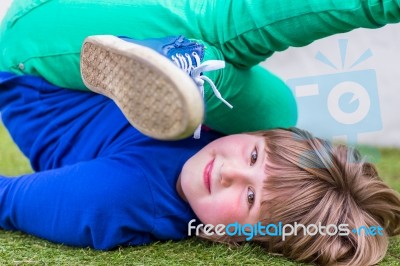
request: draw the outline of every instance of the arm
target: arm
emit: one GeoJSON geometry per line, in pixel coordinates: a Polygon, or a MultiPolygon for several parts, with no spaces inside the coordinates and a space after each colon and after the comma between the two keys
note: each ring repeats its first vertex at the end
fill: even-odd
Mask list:
{"type": "Polygon", "coordinates": [[[0,177],[0,228],[11,230],[19,230],[54,242],[83,247],[89,246],[98,249],[109,249],[119,245],[135,245],[147,243],[152,241],[151,232],[153,225],[153,206],[144,206],[151,200],[151,193],[146,178],[142,176],[139,170],[125,165],[118,159],[99,158],[95,160],[79,163],[61,168],[22,176],[18,178],[10,178],[0,177]]]}

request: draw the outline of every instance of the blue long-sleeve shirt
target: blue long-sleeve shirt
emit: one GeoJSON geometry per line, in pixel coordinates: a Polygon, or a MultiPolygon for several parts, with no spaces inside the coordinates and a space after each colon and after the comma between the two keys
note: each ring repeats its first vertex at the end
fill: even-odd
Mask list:
{"type": "Polygon", "coordinates": [[[187,222],[196,217],[189,205],[180,198],[176,190],[176,182],[182,167],[186,160],[208,143],[219,136],[212,132],[203,132],[200,140],[189,139],[173,142],[164,142],[151,139],[143,135],[130,125],[116,106],[110,99],[96,94],[59,88],[48,83],[41,78],[32,76],[16,76],[10,73],[0,72],[0,108],[3,121],[17,145],[29,159],[35,172],[15,178],[0,177],[0,228],[10,230],[19,230],[54,242],[83,247],[89,246],[98,249],[110,249],[120,245],[135,245],[148,243],[155,240],[177,240],[187,237],[187,222]]]}

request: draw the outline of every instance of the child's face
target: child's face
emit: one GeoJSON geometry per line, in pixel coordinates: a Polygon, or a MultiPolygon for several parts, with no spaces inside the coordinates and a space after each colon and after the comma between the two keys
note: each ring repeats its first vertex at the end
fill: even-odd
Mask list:
{"type": "Polygon", "coordinates": [[[244,134],[238,134],[224,137],[216,140],[205,147],[188,160],[183,167],[177,186],[179,191],[180,184],[183,193],[182,197],[186,198],[195,213],[204,224],[227,224],[235,222],[253,224],[258,222],[259,218],[261,198],[261,194],[263,189],[263,181],[266,177],[264,169],[264,162],[266,158],[265,148],[265,141],[263,137],[244,134]]]}

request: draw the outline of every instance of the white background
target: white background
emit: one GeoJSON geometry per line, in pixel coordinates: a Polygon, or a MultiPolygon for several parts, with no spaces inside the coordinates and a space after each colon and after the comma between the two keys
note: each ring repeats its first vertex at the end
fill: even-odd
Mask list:
{"type": "Polygon", "coordinates": [[[11,0],[0,0],[0,21],[1,19],[4,15],[4,14],[6,11],[11,2],[11,0]]]}
{"type": "MultiPolygon", "coordinates": [[[[381,131],[370,133],[366,133],[359,135],[358,142],[383,146],[395,146],[400,147],[400,38],[400,24],[398,25],[389,25],[376,30],[358,29],[348,33],[332,36],[315,42],[306,47],[298,48],[290,48],[283,52],[276,53],[270,58],[263,65],[286,81],[290,79],[334,73],[331,68],[323,64],[315,59],[315,55],[320,52],[327,56],[335,65],[341,65],[338,44],[339,39],[348,39],[348,49],[347,56],[348,60],[355,59],[363,52],[369,48],[372,52],[373,56],[358,66],[358,69],[374,69],[377,75],[378,88],[383,127],[381,131]]],[[[0,21],[3,16],[12,0],[0,0],[0,21]]]]}
{"type": "Polygon", "coordinates": [[[298,48],[290,48],[284,52],[276,53],[262,64],[286,81],[290,79],[336,73],[335,70],[315,59],[316,54],[319,52],[323,53],[335,66],[341,66],[341,60],[338,42],[341,39],[348,39],[347,62],[354,62],[362,53],[368,49],[372,51],[372,56],[352,70],[374,69],[376,73],[382,124],[382,130],[375,132],[360,134],[358,138],[358,143],[365,143],[383,146],[395,146],[400,147],[400,24],[388,25],[379,29],[358,29],[348,33],[340,34],[336,35],[316,41],[306,47],[298,48]]]}

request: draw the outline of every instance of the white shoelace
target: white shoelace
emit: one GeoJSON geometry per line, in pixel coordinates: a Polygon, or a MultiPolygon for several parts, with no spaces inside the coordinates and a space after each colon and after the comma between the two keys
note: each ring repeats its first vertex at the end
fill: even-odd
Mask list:
{"type": "MultiPolygon", "coordinates": [[[[221,60],[209,60],[202,63],[199,56],[196,52],[193,52],[192,55],[196,60],[195,67],[189,54],[181,55],[183,54],[176,54],[176,56],[172,56],[172,59],[176,65],[186,72],[195,82],[198,87],[201,94],[204,99],[204,81],[208,82],[212,89],[215,96],[230,108],[234,108],[231,104],[224,99],[211,79],[204,75],[202,75],[203,72],[212,71],[224,68],[225,66],[225,62],[221,60]]],[[[202,124],[200,124],[194,133],[194,138],[199,139],[200,137],[202,124]]]]}

